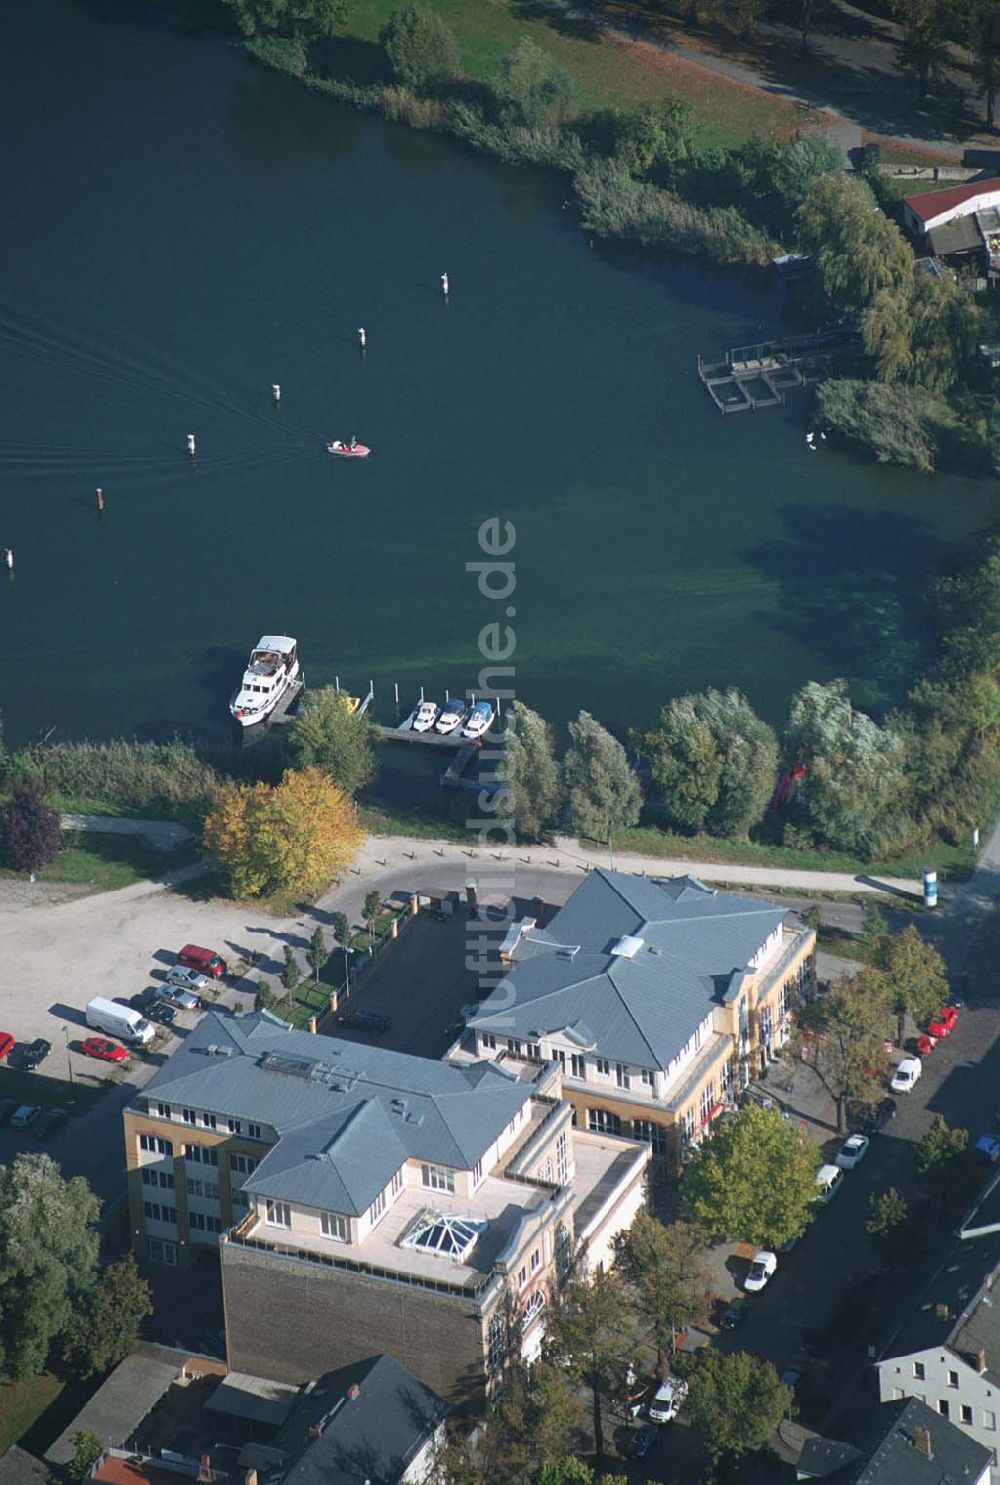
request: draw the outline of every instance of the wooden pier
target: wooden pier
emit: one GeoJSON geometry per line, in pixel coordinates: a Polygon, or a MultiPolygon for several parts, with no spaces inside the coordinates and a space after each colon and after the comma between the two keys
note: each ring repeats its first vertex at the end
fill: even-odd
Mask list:
{"type": "Polygon", "coordinates": [[[833,358],[860,350],[860,342],[856,330],[839,326],[830,330],[727,350],[723,359],[709,362],[698,356],[698,376],[722,414],[758,409],[783,403],[789,390],[815,383],[827,375],[833,358]]]}

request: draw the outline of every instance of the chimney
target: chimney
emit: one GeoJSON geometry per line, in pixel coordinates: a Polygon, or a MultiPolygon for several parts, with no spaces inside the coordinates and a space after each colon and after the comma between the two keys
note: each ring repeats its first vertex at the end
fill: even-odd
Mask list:
{"type": "Polygon", "coordinates": [[[535,917],[536,925],[540,928],[544,926],[544,899],[540,896],[535,896],[532,900],[532,911],[535,917]]]}
{"type": "Polygon", "coordinates": [[[200,1485],[205,1485],[205,1482],[212,1482],[214,1478],[212,1467],[211,1457],[209,1453],[203,1453],[200,1457],[199,1473],[197,1478],[200,1485]]]}
{"type": "Polygon", "coordinates": [[[985,1346],[979,1345],[976,1356],[976,1363],[977,1371],[982,1375],[987,1369],[987,1359],[985,1346]]]}
{"type": "Polygon", "coordinates": [[[258,1485],[258,1471],[254,1468],[250,1468],[246,1470],[244,1485],[258,1485]]]}
{"type": "Polygon", "coordinates": [[[933,1453],[930,1433],[928,1429],[923,1427],[917,1427],[914,1431],[913,1439],[915,1448],[924,1455],[927,1459],[933,1459],[933,1453]]]}
{"type": "Polygon", "coordinates": [[[317,1018],[314,1014],[308,1018],[308,1030],[311,1034],[316,1035],[318,1031],[317,1018]]]}
{"type": "Polygon", "coordinates": [[[357,1399],[360,1394],[360,1387],[356,1384],[352,1384],[348,1389],[347,1394],[347,1398],[352,1401],[357,1399]]]}
{"type": "Polygon", "coordinates": [[[322,1430],[320,1426],[316,1424],[310,1424],[308,1428],[307,1435],[308,1439],[313,1440],[320,1438],[322,1435],[322,1430]]]}

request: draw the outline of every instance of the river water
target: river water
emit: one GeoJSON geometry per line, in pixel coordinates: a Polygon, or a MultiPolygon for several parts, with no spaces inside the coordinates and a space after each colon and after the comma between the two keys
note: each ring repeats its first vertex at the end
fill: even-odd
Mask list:
{"type": "Polygon", "coordinates": [[[650,721],[662,700],[683,689],[737,682],[774,722],[802,681],[848,675],[861,701],[877,706],[900,696],[921,655],[920,598],[930,572],[992,512],[986,483],[886,470],[828,446],[814,456],[804,446],[802,405],[722,418],[696,380],[696,357],[782,331],[778,289],[625,250],[604,250],[576,230],[559,180],[472,157],[448,142],[381,124],[256,68],[216,36],[182,37],[125,0],[37,0],[6,15],[0,69],[4,229],[0,236],[0,544],[15,550],[14,578],[0,581],[0,699],[8,738],[228,733],[227,701],[249,648],[263,631],[297,635],[309,681],[374,687],[384,715],[398,681],[403,699],[476,685],[480,628],[499,619],[513,628],[517,692],[557,723],[585,707],[616,727],[650,721]],[[515,525],[516,590],[505,604],[483,598],[465,564],[482,559],[476,532],[493,515],[515,525]],[[322,441],[355,434],[375,450],[365,465],[329,458],[322,441]],[[447,306],[437,279],[452,277],[447,306]]]}

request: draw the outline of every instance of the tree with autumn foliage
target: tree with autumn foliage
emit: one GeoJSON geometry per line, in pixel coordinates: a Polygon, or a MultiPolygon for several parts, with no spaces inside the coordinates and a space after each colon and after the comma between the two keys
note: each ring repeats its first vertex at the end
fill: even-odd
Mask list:
{"type": "Polygon", "coordinates": [[[315,890],[327,884],[336,871],[347,864],[364,839],[351,802],[323,768],[313,766],[300,770],[286,770],[279,785],[226,783],[216,790],[204,827],[204,846],[217,857],[228,876],[233,896],[246,897],[315,890]]]}
{"type": "Polygon", "coordinates": [[[879,971],[867,967],[860,974],[839,978],[827,995],[799,1009],[790,1050],[812,1070],[836,1106],[838,1131],[845,1132],[847,1101],[876,1102],[890,1067],[884,1043],[894,1007],[886,979],[879,971]]]}

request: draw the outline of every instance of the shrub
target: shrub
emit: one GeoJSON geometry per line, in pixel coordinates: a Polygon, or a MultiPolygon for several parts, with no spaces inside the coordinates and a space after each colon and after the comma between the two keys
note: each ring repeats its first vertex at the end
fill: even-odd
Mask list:
{"type": "Polygon", "coordinates": [[[9,802],[0,809],[0,862],[10,870],[34,872],[47,865],[54,859],[61,845],[61,829],[59,815],[44,803],[33,786],[29,784],[18,788],[9,802]]]}
{"type": "Polygon", "coordinates": [[[155,809],[169,814],[185,803],[202,808],[218,781],[215,772],[189,745],[176,738],[166,744],[120,739],[105,743],[84,742],[51,744],[10,755],[3,763],[4,784],[8,788],[30,783],[45,797],[57,796],[68,804],[75,801],[100,803],[125,810],[155,809]]]}
{"type": "Polygon", "coordinates": [[[913,467],[923,472],[933,472],[941,433],[953,417],[945,402],[919,387],[845,379],[829,379],[818,389],[818,408],[824,424],[854,442],[873,451],[877,460],[913,467]]]}
{"type": "Polygon", "coordinates": [[[394,12],[384,28],[381,39],[394,75],[404,84],[416,90],[432,90],[455,78],[459,71],[458,47],[453,33],[436,12],[410,0],[394,12]]]}

